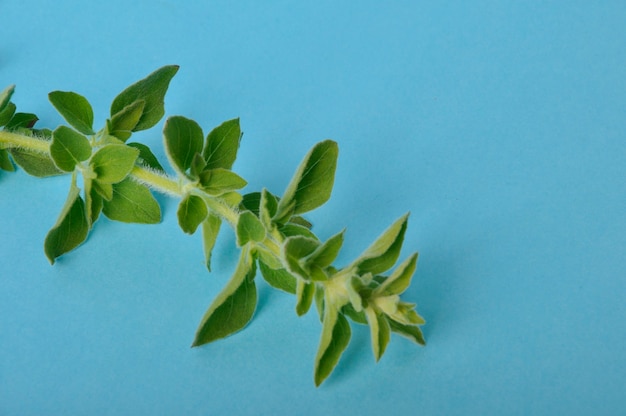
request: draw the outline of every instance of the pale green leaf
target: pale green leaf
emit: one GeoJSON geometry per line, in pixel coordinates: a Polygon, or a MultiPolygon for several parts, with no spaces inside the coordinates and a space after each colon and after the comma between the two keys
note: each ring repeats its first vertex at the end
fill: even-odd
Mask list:
{"type": "Polygon", "coordinates": [[[401,294],[406,290],[410,284],[411,280],[416,268],[418,253],[415,253],[397,267],[395,271],[375,290],[375,294],[383,296],[401,294]]]}
{"type": "Polygon", "coordinates": [[[249,252],[244,249],[241,253],[235,272],[227,284],[213,302],[203,317],[197,331],[192,347],[199,346],[228,336],[246,326],[252,318],[256,308],[257,296],[254,280],[255,270],[255,265],[249,252]]]}
{"type": "Polygon", "coordinates": [[[322,334],[315,362],[315,367],[314,380],[317,387],[331,374],[338,362],[343,352],[349,344],[351,333],[350,325],[344,316],[328,304],[325,308],[324,314],[322,334]]]}
{"type": "Polygon", "coordinates": [[[315,283],[311,282],[306,282],[302,280],[298,280],[296,288],[296,298],[297,296],[296,311],[298,316],[302,316],[308,312],[312,303],[316,290],[315,283]]]}
{"type": "Polygon", "coordinates": [[[113,184],[109,183],[102,183],[96,180],[95,180],[93,181],[92,182],[92,186],[93,190],[106,200],[109,201],[113,198],[113,184]]]}
{"type": "Polygon", "coordinates": [[[145,100],[139,99],[127,105],[115,114],[113,114],[109,124],[109,134],[114,136],[123,141],[126,141],[132,134],[133,129],[136,127],[143,114],[146,103],[145,100]]]}
{"type": "Polygon", "coordinates": [[[338,152],[337,142],[326,140],[315,145],[303,160],[291,181],[278,205],[275,221],[279,223],[284,223],[293,215],[310,211],[325,203],[330,197],[334,181],[338,152]]]}
{"type": "Polygon", "coordinates": [[[113,198],[109,201],[103,201],[103,212],[109,219],[130,223],[137,223],[154,224],[160,222],[161,214],[159,204],[146,186],[127,178],[121,182],[113,185],[113,198]]]}
{"type": "Polygon", "coordinates": [[[6,88],[0,93],[0,112],[2,112],[9,103],[15,89],[15,85],[11,85],[6,88]]]}
{"type": "Polygon", "coordinates": [[[371,308],[364,309],[370,329],[371,341],[373,351],[376,361],[379,361],[383,354],[390,339],[390,325],[384,314],[378,314],[371,308]]]}
{"type": "Polygon", "coordinates": [[[389,324],[392,331],[412,340],[414,342],[421,345],[426,345],[425,340],[421,331],[419,327],[412,325],[406,325],[396,322],[392,320],[388,320],[389,324]]]}
{"type": "Polygon", "coordinates": [[[184,174],[189,169],[196,154],[202,151],[203,141],[203,133],[201,127],[193,120],[180,116],[172,116],[166,122],[163,131],[166,154],[171,164],[180,174],[184,174]]]}
{"type": "Polygon", "coordinates": [[[310,266],[314,265],[320,268],[324,268],[330,266],[336,258],[340,250],[343,243],[345,230],[342,231],[331,237],[313,252],[306,257],[306,264],[310,266]]]}
{"type": "Polygon", "coordinates": [[[38,177],[45,177],[63,174],[64,172],[58,169],[54,162],[48,154],[40,153],[30,152],[17,148],[12,148],[10,152],[15,163],[23,169],[29,174],[38,177]]]}
{"type": "Polygon", "coordinates": [[[207,136],[205,144],[202,153],[207,165],[207,169],[214,169],[219,168],[230,169],[236,158],[239,145],[242,135],[240,127],[239,119],[237,118],[225,122],[211,131],[207,136]]]}
{"type": "Polygon", "coordinates": [[[211,257],[213,248],[215,245],[218,234],[220,229],[221,223],[221,219],[216,215],[209,213],[206,219],[202,222],[201,226],[204,252],[205,258],[205,262],[206,266],[209,271],[211,270],[211,257]]]}
{"type": "Polygon", "coordinates": [[[193,195],[186,195],[181,201],[177,211],[178,221],[181,228],[186,234],[194,234],[197,228],[208,216],[208,210],[205,203],[200,196],[193,195]]]}
{"type": "Polygon", "coordinates": [[[16,105],[14,103],[10,102],[0,111],[0,127],[3,126],[7,125],[13,117],[15,113],[16,109],[16,105]]]}
{"type": "Polygon", "coordinates": [[[139,154],[139,150],[132,147],[121,144],[110,144],[99,149],[91,158],[90,163],[92,169],[96,175],[99,182],[104,183],[118,183],[128,176],[134,166],[139,154]]]}
{"type": "Polygon", "coordinates": [[[270,192],[265,189],[262,189],[261,196],[259,204],[259,217],[261,221],[268,230],[273,228],[272,218],[276,211],[277,207],[277,200],[270,192]]]}
{"type": "Polygon", "coordinates": [[[110,115],[114,116],[128,106],[138,101],[143,101],[145,102],[139,122],[132,129],[132,131],[138,131],[147,129],[155,125],[163,116],[165,112],[164,107],[164,97],[171,80],[178,70],[178,65],[171,65],[162,67],[149,75],[145,78],[133,84],[127,88],[115,98],[111,106],[110,115]]]}
{"type": "Polygon", "coordinates": [[[299,236],[294,236],[286,239],[283,245],[283,257],[288,271],[306,280],[312,279],[307,269],[305,268],[303,259],[312,253],[320,245],[319,241],[305,237],[299,236]]]}
{"type": "Polygon", "coordinates": [[[291,223],[287,223],[279,228],[279,230],[285,237],[300,236],[306,237],[312,239],[317,240],[317,236],[308,228],[304,226],[297,224],[291,223]]]}
{"type": "Polygon", "coordinates": [[[250,211],[245,211],[240,213],[236,228],[237,241],[237,245],[241,247],[248,243],[249,241],[260,242],[264,240],[265,236],[265,229],[259,219],[250,211]]]}
{"type": "Polygon", "coordinates": [[[140,153],[137,162],[142,165],[150,168],[161,173],[165,173],[164,169],[154,154],[149,147],[141,143],[131,142],[126,145],[138,149],[140,153]]]}
{"type": "Polygon", "coordinates": [[[355,262],[360,274],[369,272],[373,274],[379,274],[391,268],[396,261],[400,253],[407,225],[408,214],[403,216],[396,221],[386,230],[380,235],[377,239],[355,262]]]}
{"type": "Polygon", "coordinates": [[[89,223],[86,214],[84,201],[79,195],[80,191],[76,186],[72,186],[63,208],[55,224],[45,237],[44,252],[52,265],[58,257],[72,250],[86,240],[89,229],[89,223]]]}
{"type": "Polygon", "coordinates": [[[284,291],[288,293],[295,294],[296,292],[296,278],[285,269],[274,269],[270,267],[266,264],[263,261],[259,260],[259,268],[265,280],[269,284],[273,287],[284,291]]]}
{"type": "Polygon", "coordinates": [[[76,164],[86,160],[91,156],[91,147],[89,141],[85,136],[66,126],[61,126],[53,131],[53,138],[50,147],[50,154],[54,162],[59,169],[68,172],[72,172],[75,168],[76,164]]]}
{"type": "Polygon", "coordinates": [[[215,196],[228,192],[240,189],[246,186],[247,182],[237,174],[229,170],[217,168],[216,169],[206,170],[199,175],[200,183],[204,191],[215,196]]]}
{"type": "Polygon", "coordinates": [[[86,98],[74,92],[54,91],[48,94],[49,99],[52,104],[68,123],[81,133],[88,135],[94,135],[93,126],[93,110],[90,104],[86,98]]]}

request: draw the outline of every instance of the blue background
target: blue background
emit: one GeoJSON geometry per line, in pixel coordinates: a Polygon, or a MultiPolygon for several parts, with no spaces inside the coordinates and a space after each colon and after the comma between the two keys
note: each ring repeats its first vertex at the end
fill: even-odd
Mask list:
{"type": "MultiPolygon", "coordinates": [[[[90,98],[98,125],[107,117],[110,102],[121,89],[164,64],[181,64],[166,100],[167,115],[181,114],[198,120],[206,131],[226,119],[240,117],[245,134],[235,170],[250,182],[246,191],[264,187],[281,194],[304,153],[316,142],[331,137],[341,145],[336,185],[331,202],[308,216],[323,239],[347,226],[346,242],[338,263],[348,263],[399,215],[412,211],[402,257],[420,251],[417,274],[406,296],[427,320],[425,349],[395,336],[381,362],[374,364],[367,327],[355,326],[352,341],[335,372],[320,389],[313,388],[312,369],[321,327],[315,313],[296,318],[293,298],[261,284],[256,319],[238,335],[201,348],[189,349],[199,319],[228,277],[236,259],[233,233],[224,227],[215,252],[213,274],[205,273],[200,237],[183,235],[176,223],[176,201],[162,196],[163,223],[155,226],[127,225],[100,219],[88,242],[50,267],[41,246],[63,203],[69,184],[67,176],[40,180],[20,172],[0,176],[0,415],[63,414],[383,414],[605,415],[625,413],[626,335],[626,8],[624,1],[486,1],[300,2],[278,1],[72,1],[0,0],[0,78],[2,85],[18,84],[14,99],[20,110],[38,113],[43,127],[63,123],[46,99],[49,90],[73,90],[90,98]]],[[[138,137],[163,159],[160,126],[138,137]]]]}

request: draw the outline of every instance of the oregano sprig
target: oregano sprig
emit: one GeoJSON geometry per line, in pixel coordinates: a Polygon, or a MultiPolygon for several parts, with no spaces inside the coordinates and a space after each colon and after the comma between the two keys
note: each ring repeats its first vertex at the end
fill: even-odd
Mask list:
{"type": "Polygon", "coordinates": [[[401,217],[385,231],[354,261],[343,267],[333,266],[345,239],[345,229],[322,241],[311,229],[311,224],[301,216],[324,204],[331,197],[338,155],[338,144],[330,139],[318,143],[306,154],[281,197],[266,189],[242,194],[248,182],[232,170],[242,136],[239,118],[228,120],[205,134],[198,122],[182,116],[169,116],[163,127],[164,150],[173,173],[168,175],[149,147],[129,140],[134,132],[154,127],[165,114],[164,96],[179,66],[170,65],[161,68],[125,89],[112,101],[110,116],[99,131],[94,130],[94,112],[88,100],[75,92],[57,91],[49,93],[49,100],[67,123],[52,130],[34,128],[37,118],[34,114],[17,112],[12,99],[15,87],[10,85],[0,95],[0,170],[13,171],[16,164],[33,176],[42,177],[67,174],[71,179],[67,199],[56,221],[45,238],[44,251],[51,263],[84,242],[101,214],[115,221],[152,224],[161,221],[161,210],[151,191],[161,192],[179,199],[177,218],[183,232],[191,234],[201,230],[206,266],[210,270],[212,251],[223,222],[233,227],[241,253],[232,277],[210,305],[200,322],[192,346],[199,346],[228,336],[244,328],[253,317],[257,301],[256,276],[260,275],[270,286],[296,296],[294,307],[298,315],[305,315],[314,303],[323,325],[315,363],[314,380],[318,386],[331,374],[352,337],[349,320],[369,326],[374,357],[378,361],[384,353],[393,331],[423,345],[425,341],[419,327],[425,320],[415,312],[415,305],[402,300],[401,295],[409,286],[417,264],[417,253],[412,254],[390,271],[398,261],[407,227],[408,214],[401,217]],[[78,188],[80,176],[84,189],[78,188]]]}

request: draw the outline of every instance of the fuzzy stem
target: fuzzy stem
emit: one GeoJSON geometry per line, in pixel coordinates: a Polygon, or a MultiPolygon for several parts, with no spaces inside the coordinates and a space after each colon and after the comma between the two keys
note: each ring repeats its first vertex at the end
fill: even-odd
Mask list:
{"type": "Polygon", "coordinates": [[[0,131],[0,148],[20,148],[29,150],[34,152],[48,154],[50,147],[50,142],[46,140],[42,140],[37,138],[5,131],[0,131]]]}

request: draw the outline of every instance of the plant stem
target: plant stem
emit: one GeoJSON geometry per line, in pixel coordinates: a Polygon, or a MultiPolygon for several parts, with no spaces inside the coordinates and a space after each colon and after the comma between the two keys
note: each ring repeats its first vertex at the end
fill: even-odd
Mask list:
{"type": "Polygon", "coordinates": [[[49,141],[36,138],[25,135],[13,133],[5,131],[0,131],[0,148],[20,148],[39,153],[49,154],[50,143],[49,141]]]}

